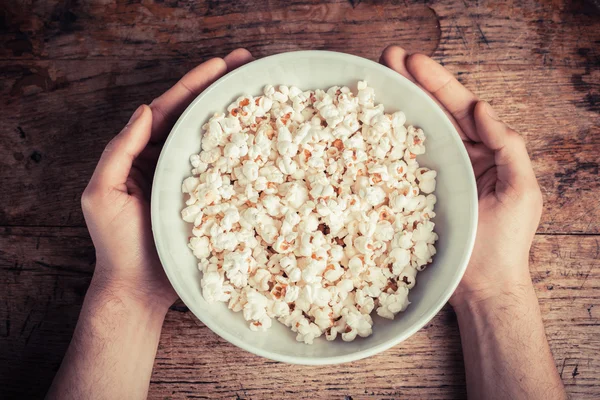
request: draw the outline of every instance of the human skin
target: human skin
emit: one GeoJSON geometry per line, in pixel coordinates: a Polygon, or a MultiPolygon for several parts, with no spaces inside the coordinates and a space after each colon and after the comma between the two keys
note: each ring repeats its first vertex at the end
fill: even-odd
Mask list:
{"type": "Polygon", "coordinates": [[[227,72],[251,60],[251,53],[239,48],[223,58],[211,59],[188,72],[178,83],[147,106],[143,105],[138,108],[125,128],[108,144],[82,197],[82,206],[86,222],[96,250],[96,266],[71,343],[47,396],[48,399],[141,399],[146,397],[163,321],[167,311],[177,297],[162,268],[154,245],[150,224],[150,188],[155,167],[162,145],[175,121],[195,97],[214,81],[227,72]]]}
{"type": "MultiPolygon", "coordinates": [[[[149,198],[152,177],[160,149],[174,122],[192,100],[216,79],[228,71],[251,60],[252,56],[246,50],[238,49],[222,59],[212,59],[190,71],[178,83],[148,106],[141,106],[124,129],[109,143],[82,197],[82,205],[87,225],[96,249],[96,267],[72,341],[47,397],[51,399],[107,399],[122,398],[133,399],[146,397],[163,321],[168,308],[177,298],[163,271],[154,246],[150,225],[149,198]]],[[[479,225],[474,251],[465,276],[451,300],[458,316],[465,359],[468,393],[471,398],[564,398],[565,394],[546,340],[538,305],[528,271],[528,253],[542,210],[541,196],[523,139],[498,119],[487,103],[480,101],[452,77],[449,72],[426,56],[417,54],[410,56],[400,47],[389,47],[382,54],[381,62],[417,83],[437,100],[455,124],[469,153],[477,179],[479,198],[479,225]]]]}
{"type": "Polygon", "coordinates": [[[478,229],[474,249],[464,277],[450,300],[458,319],[465,364],[468,396],[475,399],[564,399],[566,395],[547,341],[537,300],[529,274],[529,252],[542,213],[542,196],[522,137],[502,121],[488,103],[480,100],[443,67],[427,56],[420,54],[409,55],[405,50],[397,46],[391,46],[382,53],[381,62],[420,86],[442,107],[457,129],[470,156],[477,183],[479,203],[478,229]]]}

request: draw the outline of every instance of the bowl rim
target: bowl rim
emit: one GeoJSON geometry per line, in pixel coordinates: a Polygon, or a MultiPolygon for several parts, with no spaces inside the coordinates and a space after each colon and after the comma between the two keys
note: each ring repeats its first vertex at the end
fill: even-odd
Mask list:
{"type": "Polygon", "coordinates": [[[162,246],[163,240],[163,234],[159,225],[160,204],[156,183],[161,175],[161,164],[174,134],[179,128],[183,121],[199,101],[206,97],[225,80],[240,73],[251,65],[269,64],[276,60],[281,60],[312,56],[323,56],[336,58],[375,69],[393,79],[404,80],[406,84],[424,93],[434,112],[438,113],[448,126],[453,139],[458,146],[462,161],[468,164],[470,173],[468,177],[469,185],[472,189],[471,201],[473,205],[470,209],[471,223],[468,227],[467,246],[460,261],[457,265],[459,273],[447,288],[443,296],[439,297],[439,302],[420,318],[418,322],[405,331],[382,343],[345,355],[323,357],[284,355],[251,345],[220,327],[210,320],[198,315],[190,308],[194,315],[213,332],[232,344],[251,353],[271,360],[293,364],[306,365],[328,365],[355,361],[378,354],[404,341],[417,332],[434,318],[448,301],[462,279],[472,253],[476,236],[478,216],[478,199],[476,182],[469,156],[455,127],[444,110],[429,94],[417,85],[399,73],[375,61],[347,53],[323,50],[304,50],[280,53],[261,58],[244,65],[226,74],[214,82],[194,99],[180,116],[170,132],[164,144],[157,162],[152,186],[151,199],[151,223],[154,240],[161,264],[171,284],[181,300],[185,303],[184,297],[178,288],[173,285],[174,273],[165,265],[167,250],[162,246]]]}

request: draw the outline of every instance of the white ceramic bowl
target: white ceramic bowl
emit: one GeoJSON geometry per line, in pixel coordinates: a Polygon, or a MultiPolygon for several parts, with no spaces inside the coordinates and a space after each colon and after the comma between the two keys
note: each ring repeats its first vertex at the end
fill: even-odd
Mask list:
{"type": "Polygon", "coordinates": [[[282,362],[316,365],[353,361],[379,353],[408,338],[433,318],[449,299],[463,275],[473,247],[477,221],[477,190],[469,158],[455,128],[441,109],[428,95],[411,82],[392,70],[366,59],[346,54],[322,51],[302,51],[275,55],[252,62],[224,76],[195,99],[178,120],[166,142],[159,159],[152,188],[152,227],[159,256],[170,281],[182,300],[197,317],[214,332],[238,347],[258,355],[282,362]],[[403,110],[409,123],[421,127],[426,133],[426,154],[418,157],[420,164],[438,171],[436,212],[437,252],[433,264],[417,275],[417,286],[409,293],[410,306],[393,321],[380,318],[374,313],[373,335],[350,342],[337,341],[329,342],[319,337],[312,346],[297,342],[294,333],[276,321],[268,332],[252,332],[240,313],[230,312],[224,303],[207,304],[201,295],[200,276],[195,258],[187,247],[191,226],[180,219],[180,211],[185,206],[180,184],[190,173],[189,155],[199,152],[201,144],[201,127],[214,112],[221,112],[239,96],[245,94],[258,95],[266,84],[294,85],[304,90],[346,85],[355,91],[358,80],[366,80],[375,90],[377,102],[383,104],[387,112],[403,110]]]}

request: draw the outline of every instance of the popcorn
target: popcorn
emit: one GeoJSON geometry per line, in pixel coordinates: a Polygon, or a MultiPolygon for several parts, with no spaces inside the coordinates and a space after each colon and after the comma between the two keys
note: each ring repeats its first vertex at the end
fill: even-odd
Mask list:
{"type": "Polygon", "coordinates": [[[364,337],[371,335],[372,331],[372,320],[369,314],[363,314],[357,311],[349,311],[345,317],[344,320],[348,328],[342,334],[342,339],[345,341],[351,341],[355,339],[357,335],[364,337]]]}
{"type": "Polygon", "coordinates": [[[383,204],[387,197],[387,194],[384,189],[380,186],[369,186],[359,191],[359,196],[365,200],[369,204],[372,206],[377,206],[383,204]]]}
{"type": "Polygon", "coordinates": [[[272,323],[271,318],[269,318],[267,314],[268,300],[264,295],[253,289],[247,292],[247,302],[243,308],[243,314],[245,319],[250,322],[250,329],[256,331],[260,330],[263,331],[269,328],[272,323]]]}
{"type": "Polygon", "coordinates": [[[389,221],[385,221],[378,222],[375,228],[374,237],[376,240],[383,241],[391,241],[394,235],[394,229],[392,225],[389,221]]]}
{"type": "Polygon", "coordinates": [[[394,248],[390,253],[389,257],[393,264],[393,270],[394,274],[398,275],[406,265],[408,265],[410,261],[410,253],[408,250],[401,248],[394,248]]]}
{"type": "Polygon", "coordinates": [[[407,249],[411,248],[414,244],[413,245],[412,238],[413,232],[406,231],[396,232],[393,238],[392,245],[393,247],[398,248],[407,249]]]}
{"type": "Polygon", "coordinates": [[[407,287],[401,286],[394,294],[382,293],[379,298],[379,306],[376,310],[377,314],[383,318],[394,319],[395,314],[399,312],[404,311],[410,303],[408,300],[408,293],[409,291],[407,287]]]}
{"type": "Polygon", "coordinates": [[[250,182],[255,181],[258,177],[258,165],[253,161],[247,160],[249,161],[244,162],[242,169],[242,172],[245,178],[249,180],[250,182]]]}
{"type": "Polygon", "coordinates": [[[336,262],[333,263],[328,265],[324,273],[324,278],[330,282],[335,282],[343,276],[345,272],[344,268],[340,266],[340,264],[336,262]]]}
{"type": "Polygon", "coordinates": [[[192,204],[181,211],[182,219],[187,222],[194,222],[198,216],[202,217],[201,207],[200,206],[196,204],[192,204]]]}
{"type": "Polygon", "coordinates": [[[402,111],[386,114],[383,105],[375,103],[375,91],[361,80],[356,94],[346,87],[332,87],[327,90],[303,91],[296,87],[266,85],[261,96],[241,96],[227,108],[227,112],[214,114],[203,127],[202,152],[189,156],[193,174],[182,182],[182,193],[189,195],[180,217],[193,226],[188,246],[198,260],[198,269],[202,272],[201,287],[206,302],[226,302],[229,309],[242,313],[252,331],[268,330],[274,318],[294,331],[297,340],[309,344],[322,335],[328,340],[350,341],[371,335],[373,327],[372,313],[391,319],[409,305],[408,294],[416,283],[416,274],[432,262],[438,237],[434,231],[436,172],[418,165],[417,156],[425,152],[425,135],[422,130],[406,124],[406,116],[402,111]]]}
{"type": "Polygon", "coordinates": [[[199,260],[203,260],[209,257],[211,253],[210,244],[209,239],[204,236],[200,237],[194,237],[190,238],[189,246],[191,250],[192,248],[193,253],[199,260]]]}
{"type": "Polygon", "coordinates": [[[323,331],[331,327],[333,323],[333,313],[330,307],[315,307],[313,311],[311,308],[310,315],[314,316],[314,321],[317,326],[323,331]]]}
{"type": "Polygon", "coordinates": [[[425,135],[421,129],[416,129],[411,126],[408,130],[407,147],[411,153],[417,155],[425,153],[425,145],[424,147],[425,135]]]}
{"type": "Polygon", "coordinates": [[[399,282],[402,282],[407,285],[405,286],[409,289],[411,289],[415,286],[416,282],[416,278],[417,270],[411,266],[406,266],[402,271],[399,277],[399,282]]]}
{"type": "Polygon", "coordinates": [[[420,168],[416,170],[415,176],[419,183],[419,189],[424,193],[428,194],[432,193],[435,189],[437,172],[432,170],[429,170],[425,168],[420,168]]]}
{"type": "Polygon", "coordinates": [[[264,291],[269,291],[269,283],[271,280],[271,273],[267,270],[262,268],[257,270],[253,276],[249,278],[248,282],[250,286],[257,290],[264,291]]]}
{"type": "Polygon", "coordinates": [[[204,272],[201,282],[201,285],[203,289],[203,295],[207,302],[211,303],[213,302],[222,301],[224,302],[230,299],[233,288],[229,285],[224,284],[224,280],[222,276],[217,272],[204,272]]]}
{"type": "Polygon", "coordinates": [[[214,163],[220,156],[221,158],[221,150],[219,147],[215,147],[209,150],[203,150],[200,154],[200,161],[204,163],[209,164],[214,163]]]}
{"type": "Polygon", "coordinates": [[[235,312],[239,312],[242,311],[244,306],[247,302],[247,300],[244,292],[238,290],[234,289],[231,293],[230,298],[228,305],[229,309],[235,312]]]}
{"type": "Polygon", "coordinates": [[[225,250],[232,251],[236,248],[239,243],[237,237],[234,232],[222,232],[211,236],[213,236],[212,245],[215,251],[219,252],[225,250]]]}
{"type": "Polygon", "coordinates": [[[226,276],[235,287],[241,288],[247,285],[248,279],[248,272],[250,268],[250,252],[248,248],[239,252],[229,252],[225,254],[222,268],[226,276]]]}

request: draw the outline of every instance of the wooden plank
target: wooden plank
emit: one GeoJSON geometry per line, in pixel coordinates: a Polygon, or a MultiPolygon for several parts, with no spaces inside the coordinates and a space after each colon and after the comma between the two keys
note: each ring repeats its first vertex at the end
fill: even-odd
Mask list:
{"type": "Polygon", "coordinates": [[[0,397],[8,399],[15,398],[42,398],[59,366],[68,345],[77,320],[80,308],[92,275],[95,260],[93,247],[87,231],[83,228],[45,229],[0,228],[0,332],[0,397]]]}
{"type": "Polygon", "coordinates": [[[325,2],[316,0],[255,2],[251,0],[190,2],[180,0],[153,2],[74,2],[18,0],[7,5],[7,24],[0,37],[7,45],[0,49],[0,59],[75,59],[96,58],[161,59],[206,57],[219,55],[243,45],[259,56],[301,49],[325,49],[349,52],[376,60],[382,48],[393,42],[431,55],[433,51],[447,63],[512,64],[559,66],[581,66],[588,62],[586,52],[595,51],[600,37],[600,25],[596,23],[600,12],[593,0],[540,2],[520,0],[454,1],[398,1],[386,2],[351,0],[332,0],[325,2]]]}
{"type": "Polygon", "coordinates": [[[308,399],[333,398],[337,399],[374,397],[381,398],[465,398],[464,370],[456,320],[451,308],[447,307],[427,327],[415,334],[410,340],[374,357],[347,364],[319,367],[297,366],[269,361],[240,350],[213,334],[192,316],[184,314],[170,314],[166,323],[152,379],[149,398],[158,399],[170,396],[175,399],[194,396],[205,396],[209,398],[233,398],[237,395],[242,398],[304,398],[308,399]],[[207,347],[216,349],[207,354],[207,347]],[[177,326],[168,330],[167,326],[177,326]]]}
{"type": "Polygon", "coordinates": [[[600,38],[600,24],[597,23],[600,13],[598,2],[591,0],[572,1],[564,0],[545,2],[518,0],[506,1],[502,0],[482,1],[465,0],[461,1],[434,1],[432,7],[438,16],[443,31],[435,55],[447,63],[502,64],[525,64],[548,67],[567,66],[590,66],[597,69],[599,57],[598,45],[600,38]]]}
{"type": "Polygon", "coordinates": [[[510,66],[450,65],[449,69],[455,73],[461,82],[478,96],[490,102],[506,122],[525,137],[530,155],[544,198],[544,211],[538,233],[600,233],[600,205],[595,194],[600,187],[598,176],[598,166],[600,150],[600,105],[594,101],[590,102],[589,93],[600,93],[600,89],[594,83],[589,69],[572,69],[568,68],[550,69],[545,67],[519,68],[510,66]]]}
{"type": "MultiPolygon", "coordinates": [[[[291,50],[324,49],[348,52],[376,60],[384,46],[395,43],[431,55],[449,67],[472,91],[491,102],[508,123],[525,135],[545,199],[545,212],[538,232],[552,235],[537,235],[531,258],[531,270],[542,308],[549,339],[561,375],[572,398],[599,398],[599,323],[599,236],[565,236],[560,233],[600,234],[598,159],[600,152],[600,10],[593,0],[538,2],[524,0],[406,1],[333,0],[199,1],[176,0],[129,2],[106,0],[98,2],[16,0],[4,5],[0,29],[0,109],[0,182],[0,276],[0,382],[3,397],[42,397],[68,344],[93,269],[94,253],[79,207],[79,197],[106,142],[120,129],[136,106],[159,95],[189,68],[208,57],[220,56],[237,47],[246,46],[258,57],[291,50]]],[[[289,397],[324,398],[457,398],[465,395],[459,337],[453,312],[447,306],[429,325],[406,342],[372,359],[326,369],[275,364],[239,350],[216,336],[194,318],[181,304],[167,315],[149,398],[278,398],[289,397]]]]}
{"type": "MultiPolygon", "coordinates": [[[[221,339],[198,321],[184,305],[178,304],[168,313],[163,330],[150,390],[150,399],[181,398],[297,398],[366,398],[461,398],[465,396],[464,377],[459,335],[453,311],[448,306],[427,326],[405,342],[375,357],[349,364],[327,367],[304,367],[271,362],[240,350],[221,339]]],[[[0,292],[4,294],[0,306],[0,384],[7,397],[41,397],[49,385],[69,341],[93,269],[94,251],[85,228],[0,228],[0,292]]],[[[555,359],[569,393],[575,398],[597,398],[600,393],[600,355],[597,351],[600,341],[600,236],[537,235],[530,259],[532,276],[540,302],[547,333],[555,359]]]]}
{"type": "Polygon", "coordinates": [[[102,57],[136,59],[161,59],[207,57],[220,55],[241,46],[246,47],[259,56],[300,49],[324,49],[348,52],[377,60],[382,47],[397,42],[405,43],[412,49],[432,53],[439,41],[440,30],[434,10],[422,4],[412,4],[408,8],[404,3],[371,5],[341,0],[324,2],[318,1],[206,1],[202,2],[174,1],[133,3],[111,2],[61,2],[57,0],[32,4],[32,0],[20,0],[9,5],[9,25],[1,37],[10,44],[0,51],[0,59],[46,58],[55,59],[76,59],[102,57]]]}
{"type": "MultiPolygon", "coordinates": [[[[5,155],[0,161],[0,180],[4,183],[0,194],[0,225],[84,226],[78,199],[89,179],[104,145],[120,130],[138,104],[150,102],[193,65],[196,61],[113,61],[100,63],[96,61],[61,60],[57,61],[36,61],[0,62],[0,72],[5,78],[0,89],[3,111],[0,115],[0,153],[5,155]]],[[[502,117],[525,136],[546,201],[540,232],[561,233],[600,233],[600,209],[595,193],[600,187],[598,177],[598,155],[600,151],[600,104],[589,100],[589,93],[599,93],[594,73],[585,68],[559,68],[488,65],[449,65],[462,82],[479,96],[492,102],[502,117]]]]}

